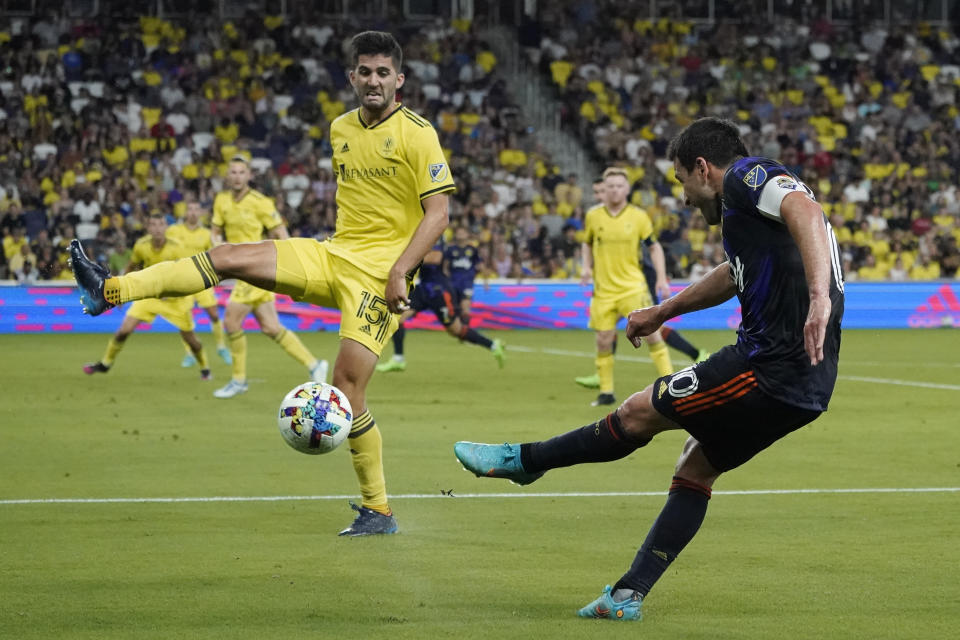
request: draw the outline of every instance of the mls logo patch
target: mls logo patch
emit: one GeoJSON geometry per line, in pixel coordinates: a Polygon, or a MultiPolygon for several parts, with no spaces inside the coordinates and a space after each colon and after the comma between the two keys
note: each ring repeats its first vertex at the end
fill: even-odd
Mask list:
{"type": "Polygon", "coordinates": [[[444,181],[447,176],[447,165],[444,163],[429,164],[429,170],[431,181],[435,183],[444,181]]]}
{"type": "Polygon", "coordinates": [[[747,186],[754,190],[758,189],[762,185],[763,185],[767,178],[767,172],[762,166],[756,165],[744,176],[743,181],[747,186]]]}

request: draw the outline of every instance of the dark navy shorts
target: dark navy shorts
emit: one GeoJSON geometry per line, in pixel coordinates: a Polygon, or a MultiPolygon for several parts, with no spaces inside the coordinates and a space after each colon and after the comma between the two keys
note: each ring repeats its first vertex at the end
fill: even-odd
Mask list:
{"type": "Polygon", "coordinates": [[[779,439],[816,419],[822,412],[789,405],[770,396],[761,390],[751,365],[730,345],[715,353],[705,361],[656,380],[653,387],[653,406],[658,412],[679,424],[698,441],[710,463],[721,472],[736,468],[779,439]]]}
{"type": "Polygon", "coordinates": [[[436,316],[443,326],[447,327],[453,323],[458,316],[458,303],[455,293],[448,289],[440,287],[430,288],[419,284],[414,289],[410,299],[410,307],[417,312],[428,310],[433,311],[436,316]]]}

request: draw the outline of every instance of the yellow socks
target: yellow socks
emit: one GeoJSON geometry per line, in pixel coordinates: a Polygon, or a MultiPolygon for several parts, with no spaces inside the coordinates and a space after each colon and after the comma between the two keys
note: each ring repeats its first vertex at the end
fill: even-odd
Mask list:
{"type": "Polygon", "coordinates": [[[273,339],[279,345],[293,358],[308,368],[316,364],[317,361],[297,336],[295,333],[286,329],[282,329],[273,339]]]}
{"type": "Polygon", "coordinates": [[[599,392],[605,394],[613,394],[614,390],[614,356],[612,352],[598,353],[595,360],[595,364],[599,380],[599,392]]]}
{"type": "Polygon", "coordinates": [[[238,331],[227,335],[227,339],[230,351],[233,359],[232,370],[232,378],[239,382],[246,382],[246,366],[247,346],[246,335],[242,329],[238,331]]]}
{"type": "Polygon", "coordinates": [[[112,366],[118,354],[122,349],[126,341],[118,341],[112,336],[109,341],[104,355],[101,359],[102,364],[108,367],[112,366]]]}
{"type": "Polygon", "coordinates": [[[219,320],[211,320],[210,324],[211,332],[217,346],[218,347],[224,346],[224,334],[222,322],[219,320]]]}
{"type": "Polygon", "coordinates": [[[660,342],[655,344],[648,344],[649,352],[659,376],[665,376],[673,373],[673,369],[671,359],[665,342],[660,342]]]}
{"type": "Polygon", "coordinates": [[[353,464],[360,486],[362,501],[362,506],[386,515],[392,514],[387,502],[382,461],[382,439],[379,429],[367,410],[354,418],[349,438],[350,450],[353,464]]]}
{"type": "Polygon", "coordinates": [[[104,283],[104,296],[109,303],[116,305],[134,300],[172,296],[181,296],[193,294],[218,284],[220,280],[213,268],[207,253],[203,253],[174,261],[162,262],[142,270],[122,276],[109,278],[104,283]]]}

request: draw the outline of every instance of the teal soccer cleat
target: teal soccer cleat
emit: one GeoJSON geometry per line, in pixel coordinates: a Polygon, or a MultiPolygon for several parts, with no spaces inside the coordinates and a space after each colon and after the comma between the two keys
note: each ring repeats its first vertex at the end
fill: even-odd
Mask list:
{"type": "Polygon", "coordinates": [[[232,365],[233,360],[231,354],[229,350],[226,346],[217,346],[217,352],[218,356],[222,359],[225,364],[232,365]]]}
{"type": "Polygon", "coordinates": [[[197,360],[195,356],[191,353],[186,353],[181,362],[181,368],[188,368],[193,366],[197,364],[197,360]]]}
{"type": "Polygon", "coordinates": [[[633,595],[625,600],[618,602],[614,600],[611,590],[611,586],[607,585],[600,596],[595,600],[578,611],[577,616],[584,618],[589,618],[619,620],[638,621],[642,620],[642,599],[636,591],[633,595]]]}
{"type": "Polygon", "coordinates": [[[532,483],[544,475],[544,472],[528,473],[523,469],[520,458],[520,444],[512,444],[495,445],[460,441],[456,443],[454,448],[456,456],[465,469],[473,473],[478,477],[505,478],[518,485],[526,485],[532,483]]]}

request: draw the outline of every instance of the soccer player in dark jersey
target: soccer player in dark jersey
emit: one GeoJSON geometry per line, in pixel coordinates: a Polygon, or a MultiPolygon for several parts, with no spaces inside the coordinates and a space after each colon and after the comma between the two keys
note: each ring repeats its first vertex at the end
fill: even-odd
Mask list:
{"type": "Polygon", "coordinates": [[[626,333],[633,346],[672,317],[719,304],[736,295],[743,309],[736,344],[724,347],[703,362],[658,379],[599,421],[545,441],[498,445],[458,442],[454,452],[467,469],[480,476],[505,478],[528,485],[549,470],[582,463],[618,460],[646,445],[660,432],[684,428],[689,434],[675,469],[666,502],[627,572],[595,600],[578,611],[581,617],[639,621],[642,603],[653,586],[697,532],[705,516],[713,484],[720,475],[739,466],[776,441],[813,420],[826,410],[836,381],[843,307],[843,279],[835,234],[809,188],[777,161],[750,156],[734,123],[712,117],[694,121],[672,141],[667,149],[688,204],[697,207],[710,225],[722,224],[722,240],[727,260],[701,280],[657,305],[630,313],[626,333]]]}
{"type": "Polygon", "coordinates": [[[447,333],[463,342],[471,343],[490,350],[501,369],[505,362],[505,345],[499,339],[491,340],[477,331],[471,328],[461,319],[456,292],[444,270],[444,243],[440,239],[425,257],[419,271],[419,280],[410,297],[409,309],[404,310],[400,318],[400,324],[393,336],[394,355],[390,360],[375,366],[378,372],[402,372],[407,368],[404,353],[405,327],[404,322],[424,310],[432,310],[444,327],[447,333]]]}
{"type": "Polygon", "coordinates": [[[454,230],[454,243],[446,247],[443,254],[444,267],[454,291],[458,298],[460,316],[463,323],[469,326],[474,283],[481,261],[478,249],[469,243],[469,228],[461,225],[454,230]]]}

